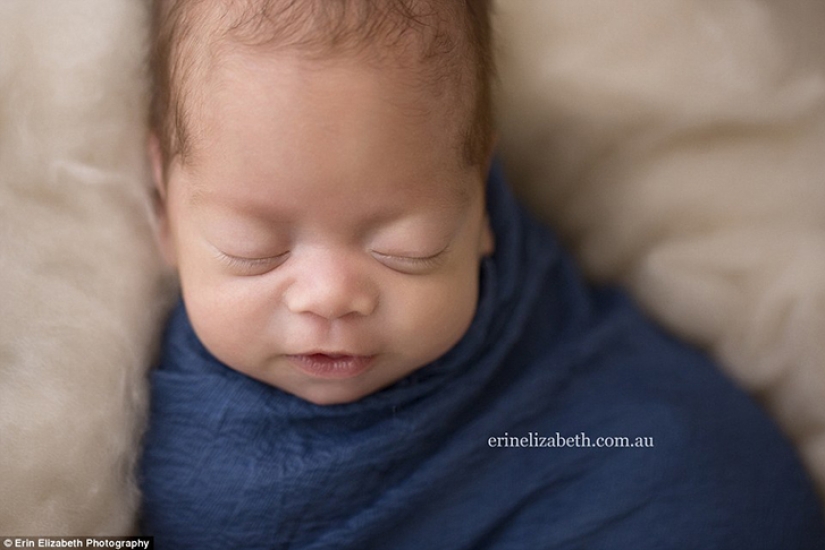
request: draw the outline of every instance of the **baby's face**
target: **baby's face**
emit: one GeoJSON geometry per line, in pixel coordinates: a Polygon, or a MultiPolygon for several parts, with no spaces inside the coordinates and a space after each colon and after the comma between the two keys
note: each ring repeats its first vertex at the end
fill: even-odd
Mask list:
{"type": "Polygon", "coordinates": [[[188,165],[173,164],[167,182],[165,247],[179,270],[184,299],[195,331],[209,351],[230,367],[319,405],[351,402],[393,383],[448,351],[465,333],[476,311],[480,259],[493,248],[485,217],[481,171],[462,162],[460,131],[466,115],[426,90],[405,88],[403,72],[389,68],[378,70],[356,60],[321,66],[319,61],[237,52],[203,89],[202,118],[194,129],[195,153],[188,165]]]}

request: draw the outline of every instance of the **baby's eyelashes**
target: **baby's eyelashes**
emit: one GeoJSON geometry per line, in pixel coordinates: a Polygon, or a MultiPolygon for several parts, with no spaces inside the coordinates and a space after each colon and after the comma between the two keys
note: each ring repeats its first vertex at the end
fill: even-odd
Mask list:
{"type": "MultiPolygon", "coordinates": [[[[369,254],[382,265],[396,272],[412,275],[421,275],[430,273],[443,263],[448,251],[449,246],[433,254],[423,256],[411,254],[381,252],[376,250],[369,250],[369,254]]],[[[218,261],[235,274],[242,276],[254,276],[266,274],[286,262],[292,251],[286,251],[276,255],[263,257],[246,257],[229,254],[215,248],[215,255],[218,261]]]]}
{"type": "Polygon", "coordinates": [[[425,274],[440,266],[445,258],[448,247],[434,254],[426,256],[421,256],[390,254],[372,250],[370,252],[377,260],[387,267],[399,272],[409,274],[425,274]]]}
{"type": "Polygon", "coordinates": [[[289,255],[289,251],[284,252],[274,256],[251,258],[236,256],[217,251],[216,257],[220,261],[229,268],[243,275],[259,275],[267,272],[283,263],[289,255]]]}

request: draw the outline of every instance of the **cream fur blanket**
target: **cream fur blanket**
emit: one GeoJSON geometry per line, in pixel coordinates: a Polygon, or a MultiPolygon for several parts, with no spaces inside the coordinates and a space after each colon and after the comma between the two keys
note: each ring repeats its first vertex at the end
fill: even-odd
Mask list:
{"type": "MultiPolygon", "coordinates": [[[[825,132],[825,5],[818,0],[625,0],[499,0],[502,47],[502,147],[508,167],[529,203],[564,234],[593,278],[623,281],[652,313],[676,331],[711,350],[735,378],[760,397],[799,446],[821,487],[825,487],[825,132]]],[[[0,348],[0,534],[126,534],[133,526],[138,498],[133,471],[146,408],[146,377],[170,294],[168,280],[154,249],[144,146],[146,0],[3,0],[0,4],[0,348]]]]}
{"type": "Polygon", "coordinates": [[[825,495],[825,31],[825,4],[818,0],[761,1],[757,0],[555,0],[551,2],[501,0],[501,35],[504,42],[502,112],[503,147],[510,171],[529,203],[565,236],[592,278],[623,282],[652,314],[682,336],[710,350],[734,378],[760,398],[798,447],[825,495]]]}

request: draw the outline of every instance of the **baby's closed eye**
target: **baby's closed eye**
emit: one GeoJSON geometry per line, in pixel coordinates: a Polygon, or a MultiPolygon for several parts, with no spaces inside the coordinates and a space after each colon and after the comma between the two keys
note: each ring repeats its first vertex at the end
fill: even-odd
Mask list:
{"type": "Polygon", "coordinates": [[[442,264],[449,247],[446,247],[433,254],[422,255],[403,253],[387,253],[374,250],[369,251],[379,262],[392,269],[403,273],[416,274],[422,274],[438,267],[442,264]]]}
{"type": "Polygon", "coordinates": [[[246,257],[229,254],[216,249],[216,258],[227,267],[240,272],[246,275],[255,275],[264,273],[276,267],[285,261],[289,255],[288,251],[271,256],[261,257],[246,257]]]}

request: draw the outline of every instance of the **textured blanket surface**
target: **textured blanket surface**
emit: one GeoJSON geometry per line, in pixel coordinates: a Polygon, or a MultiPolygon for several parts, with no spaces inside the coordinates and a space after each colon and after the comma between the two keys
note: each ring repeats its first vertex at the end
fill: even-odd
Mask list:
{"type": "Polygon", "coordinates": [[[498,251],[483,265],[480,306],[469,332],[447,355],[388,388],[352,404],[319,407],[232,370],[215,359],[198,340],[181,303],[168,327],[161,366],[154,374],[150,423],[142,471],[145,497],[144,529],[161,549],[417,549],[630,548],[819,548],[825,545],[825,523],[812,485],[790,444],[757,405],[702,356],[658,332],[620,293],[590,290],[546,230],[526,218],[497,174],[491,179],[488,203],[498,251]],[[615,437],[627,437],[635,448],[599,447],[615,437]]]}
{"type": "Polygon", "coordinates": [[[122,534],[132,529],[139,496],[132,476],[146,409],[146,372],[153,358],[165,304],[161,263],[155,250],[143,149],[145,100],[145,10],[141,3],[129,0],[37,1],[0,1],[0,313],[0,535],[71,535],[122,534]]]}
{"type": "Polygon", "coordinates": [[[825,494],[825,131],[825,4],[816,0],[763,1],[755,0],[667,0],[661,1],[561,0],[550,2],[500,0],[498,21],[501,40],[501,121],[503,150],[508,170],[531,208],[557,229],[592,278],[622,282],[651,313],[677,333],[712,351],[729,372],[767,405],[801,449],[825,494]]]}
{"type": "MultiPolygon", "coordinates": [[[[553,0],[500,0],[502,146],[506,161],[530,207],[552,223],[579,256],[589,276],[624,282],[651,313],[677,332],[710,349],[735,378],[759,395],[799,446],[810,469],[825,488],[825,288],[825,157],[822,153],[825,44],[825,4],[818,0],[553,0]]],[[[132,474],[146,407],[146,374],[152,362],[169,296],[152,237],[152,219],[144,157],[146,0],[1,0],[0,13],[0,534],[95,534],[127,532],[134,521],[138,497],[132,474]]]]}

